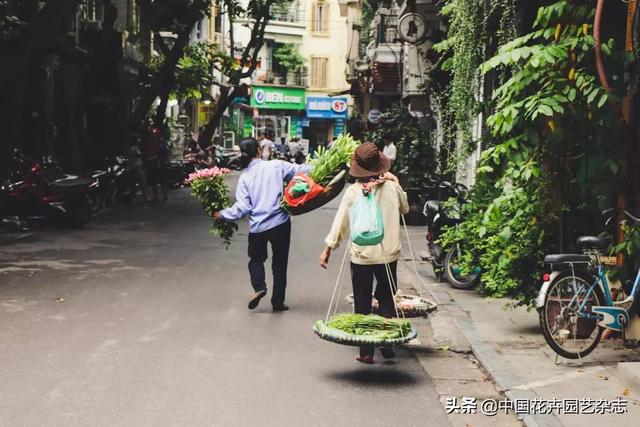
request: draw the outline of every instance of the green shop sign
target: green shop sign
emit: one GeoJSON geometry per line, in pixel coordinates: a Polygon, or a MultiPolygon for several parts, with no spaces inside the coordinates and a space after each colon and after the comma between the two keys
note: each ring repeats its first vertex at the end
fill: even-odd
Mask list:
{"type": "Polygon", "coordinates": [[[304,110],[306,108],[305,89],[301,88],[278,87],[262,86],[252,86],[251,107],[262,109],[304,110]]]}

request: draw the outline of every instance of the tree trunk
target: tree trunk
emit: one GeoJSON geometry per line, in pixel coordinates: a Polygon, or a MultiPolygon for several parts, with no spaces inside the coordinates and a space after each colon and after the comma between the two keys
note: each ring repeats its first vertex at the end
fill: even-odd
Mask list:
{"type": "Polygon", "coordinates": [[[178,36],[168,55],[166,57],[159,70],[154,76],[152,80],[151,85],[144,95],[142,96],[131,117],[129,128],[132,132],[137,130],[139,126],[144,120],[154,101],[167,87],[171,88],[176,66],[183,53],[185,46],[188,44],[190,33],[197,19],[191,22],[178,36]]]}
{"type": "MultiPolygon", "coordinates": [[[[231,73],[229,80],[221,89],[221,93],[217,102],[216,109],[213,115],[199,136],[198,141],[198,145],[203,148],[210,145],[215,131],[219,128],[221,120],[226,110],[230,105],[235,95],[235,90],[239,85],[241,80],[250,76],[255,70],[257,66],[257,59],[259,52],[263,45],[265,30],[270,18],[270,8],[275,0],[267,0],[258,13],[254,18],[253,28],[251,30],[251,36],[240,58],[240,70],[231,73]],[[243,69],[247,67],[246,71],[243,69]]],[[[232,50],[231,54],[233,57],[234,53],[232,50]]],[[[232,27],[229,31],[233,32],[232,27]]]]}
{"type": "Polygon", "coordinates": [[[215,132],[219,125],[224,113],[231,103],[233,91],[230,87],[223,87],[216,105],[216,109],[213,115],[205,127],[205,129],[200,134],[198,138],[198,145],[203,149],[210,146],[215,132]]]}
{"type": "Polygon", "coordinates": [[[160,102],[157,108],[154,120],[154,126],[162,131],[164,128],[165,123],[166,111],[168,103],[169,95],[171,84],[167,84],[163,89],[160,95],[160,102]]]}

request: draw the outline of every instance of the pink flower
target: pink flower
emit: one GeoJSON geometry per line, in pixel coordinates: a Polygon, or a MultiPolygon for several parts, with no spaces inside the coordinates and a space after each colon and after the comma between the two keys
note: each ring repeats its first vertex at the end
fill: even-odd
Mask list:
{"type": "Polygon", "coordinates": [[[187,181],[190,183],[196,180],[203,179],[212,179],[217,177],[223,175],[227,174],[231,172],[228,168],[219,168],[216,166],[212,168],[210,168],[197,170],[196,172],[189,174],[187,181]]]}

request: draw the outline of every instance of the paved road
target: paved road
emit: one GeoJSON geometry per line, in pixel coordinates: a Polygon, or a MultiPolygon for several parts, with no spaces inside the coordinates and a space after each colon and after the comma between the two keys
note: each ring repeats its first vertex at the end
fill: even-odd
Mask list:
{"type": "Polygon", "coordinates": [[[357,350],[321,341],[311,331],[311,325],[326,312],[339,259],[334,259],[331,271],[323,271],[315,263],[336,204],[311,215],[295,218],[289,276],[288,313],[272,314],[267,298],[254,313],[245,308],[251,290],[246,265],[246,222],[228,251],[223,248],[219,239],[208,234],[207,220],[185,190],[173,192],[170,203],[148,207],[137,204],[106,213],[82,231],[41,231],[16,243],[0,245],[0,426],[439,426],[448,424],[430,379],[410,353],[402,350],[396,363],[361,366],[354,359],[357,350]]]}

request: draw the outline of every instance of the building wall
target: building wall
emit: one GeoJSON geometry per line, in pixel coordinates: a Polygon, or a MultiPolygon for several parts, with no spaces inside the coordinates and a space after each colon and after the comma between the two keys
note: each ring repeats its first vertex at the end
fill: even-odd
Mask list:
{"type": "Polygon", "coordinates": [[[317,1],[307,0],[307,24],[300,51],[307,60],[309,86],[311,82],[311,58],[327,58],[327,81],[325,87],[308,87],[308,93],[313,94],[326,94],[343,90],[350,88],[345,75],[347,53],[347,42],[349,34],[347,22],[347,18],[341,16],[338,0],[327,0],[322,3],[327,4],[329,13],[326,21],[327,27],[324,32],[313,31],[312,20],[314,16],[314,7],[317,1]]]}

